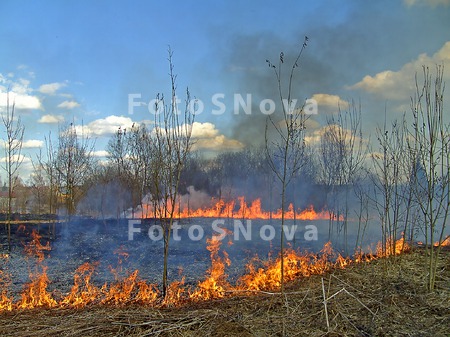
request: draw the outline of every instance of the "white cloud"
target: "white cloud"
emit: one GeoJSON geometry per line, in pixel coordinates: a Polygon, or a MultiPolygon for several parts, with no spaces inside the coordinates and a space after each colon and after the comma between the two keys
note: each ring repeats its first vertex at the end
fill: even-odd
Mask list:
{"type": "MultiPolygon", "coordinates": [[[[230,139],[220,133],[213,123],[206,123],[194,122],[192,128],[193,150],[205,149],[217,151],[239,149],[243,148],[244,145],[240,142],[236,140],[230,139]]],[[[118,128],[127,129],[131,128],[135,124],[139,124],[143,122],[136,122],[128,117],[111,115],[105,118],[95,120],[83,126],[81,125],[76,125],[76,131],[78,135],[93,136],[109,136],[117,132],[118,128]]],[[[98,151],[97,156],[105,156],[108,154],[104,151],[98,151]]]]}
{"type": "Polygon", "coordinates": [[[305,122],[305,126],[307,130],[313,131],[319,129],[321,126],[320,122],[312,118],[308,118],[305,122]]]}
{"type": "Polygon", "coordinates": [[[0,74],[0,83],[5,85],[0,85],[0,108],[5,108],[9,97],[9,103],[11,107],[14,103],[16,109],[42,109],[41,103],[38,97],[34,96],[31,94],[33,90],[29,87],[30,81],[26,79],[20,78],[14,82],[8,79],[4,76],[0,74]]]}
{"type": "Polygon", "coordinates": [[[319,128],[305,136],[305,141],[308,145],[313,146],[315,145],[316,146],[320,145],[321,141],[322,138],[326,131],[328,127],[329,126],[326,126],[319,128]]]}
{"type": "MultiPolygon", "coordinates": [[[[327,125],[315,130],[306,136],[305,137],[305,141],[308,145],[317,147],[320,146],[323,136],[328,133],[341,135],[342,139],[350,140],[352,135],[352,131],[348,129],[345,129],[340,126],[336,124],[330,124],[332,125],[327,125]]],[[[354,135],[355,139],[355,144],[357,144],[361,139],[358,135],[354,135]]],[[[362,137],[363,144],[367,144],[367,140],[362,137]]]]}
{"type": "Polygon", "coordinates": [[[55,83],[50,83],[41,85],[38,90],[41,93],[49,95],[53,95],[60,89],[66,86],[67,85],[66,83],[62,83],[54,82],[55,83]]]}
{"type": "Polygon", "coordinates": [[[98,151],[93,151],[91,154],[91,156],[96,157],[107,157],[109,154],[110,153],[104,150],[100,150],[98,151]]]}
{"type": "MultiPolygon", "coordinates": [[[[192,145],[193,150],[209,150],[213,151],[236,150],[241,149],[245,146],[240,141],[228,138],[219,131],[213,123],[207,122],[203,123],[199,122],[194,122],[191,129],[192,145]]],[[[189,129],[184,123],[180,128],[180,132],[184,133],[185,130],[189,129]]]]}
{"type": "MultiPolygon", "coordinates": [[[[31,162],[31,158],[27,157],[23,155],[15,155],[11,157],[11,162],[20,162],[24,163],[31,162]]],[[[8,158],[6,157],[2,157],[1,159],[0,157],[0,162],[2,163],[6,163],[8,160],[8,158]]]]}
{"type": "Polygon", "coordinates": [[[106,136],[114,134],[118,129],[119,127],[124,128],[131,128],[134,123],[129,117],[118,116],[114,115],[110,115],[105,118],[95,120],[84,126],[78,125],[76,127],[77,134],[83,134],[87,136],[106,136]]]}
{"type": "MultiPolygon", "coordinates": [[[[19,94],[13,91],[9,91],[9,103],[11,107],[14,103],[16,109],[42,109],[41,101],[35,96],[30,95],[26,94],[19,94]]],[[[7,107],[8,93],[4,92],[0,92],[0,107],[7,107]]]]}
{"type": "Polygon", "coordinates": [[[28,92],[32,89],[29,88],[30,81],[26,79],[20,78],[18,79],[18,83],[14,84],[13,89],[13,91],[15,91],[19,93],[23,93],[23,94],[28,92]]]}
{"type": "Polygon", "coordinates": [[[46,114],[48,115],[44,115],[36,122],[40,123],[51,124],[55,124],[60,123],[64,121],[64,116],[60,115],[54,115],[46,114]]]}
{"type": "Polygon", "coordinates": [[[237,150],[242,148],[245,146],[237,140],[227,138],[226,136],[219,133],[214,124],[208,122],[204,123],[194,122],[192,128],[193,150],[199,150],[204,149],[217,151],[230,150],[237,150]]]}
{"type": "Polygon", "coordinates": [[[72,109],[80,106],[80,104],[78,102],[74,101],[65,101],[61,103],[56,107],[61,108],[68,109],[72,109]]]}
{"type": "MultiPolygon", "coordinates": [[[[370,93],[376,94],[386,99],[400,100],[409,98],[414,93],[415,83],[414,77],[416,73],[420,74],[422,70],[423,65],[432,67],[437,64],[443,64],[448,66],[450,63],[450,40],[444,44],[442,48],[431,57],[425,54],[419,55],[417,59],[411,62],[407,63],[398,71],[386,70],[379,73],[373,76],[367,75],[359,82],[347,88],[350,89],[360,89],[370,93]]],[[[448,80],[448,75],[444,75],[448,80]]]]}
{"type": "Polygon", "coordinates": [[[337,107],[346,108],[350,105],[349,104],[348,102],[342,99],[337,95],[326,94],[322,93],[317,93],[312,96],[311,99],[316,100],[319,107],[323,106],[336,109],[337,107]]]}
{"type": "Polygon", "coordinates": [[[28,148],[26,149],[34,148],[38,148],[43,147],[44,143],[42,140],[27,140],[22,142],[22,148],[28,148]]]}
{"type": "MultiPolygon", "coordinates": [[[[22,142],[22,148],[24,149],[39,148],[43,146],[44,145],[43,141],[39,140],[27,140],[22,142]]],[[[3,140],[2,143],[3,147],[6,147],[7,142],[3,140]]],[[[13,141],[13,146],[14,146],[20,142],[17,141],[13,141]]]]}
{"type": "Polygon", "coordinates": [[[193,123],[192,132],[192,137],[195,138],[203,138],[208,137],[206,138],[211,138],[217,135],[220,132],[214,127],[216,126],[212,123],[208,122],[203,123],[195,122],[193,123]]]}

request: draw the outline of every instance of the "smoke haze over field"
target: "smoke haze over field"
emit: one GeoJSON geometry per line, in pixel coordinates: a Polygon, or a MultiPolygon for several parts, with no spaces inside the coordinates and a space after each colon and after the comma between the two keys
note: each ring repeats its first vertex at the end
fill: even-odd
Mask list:
{"type": "MultiPolygon", "coordinates": [[[[221,46],[216,55],[222,66],[223,82],[235,90],[226,97],[238,92],[244,99],[249,92],[252,105],[251,114],[246,114],[243,110],[235,111],[233,102],[228,103],[229,128],[226,135],[247,145],[260,146],[264,144],[264,132],[268,117],[261,113],[259,103],[268,98],[274,99],[279,108],[274,113],[280,115],[280,100],[275,73],[266,60],[279,67],[280,52],[283,56],[281,85],[286,99],[289,73],[306,35],[309,39],[307,47],[303,53],[294,75],[293,96],[301,104],[306,98],[316,98],[319,104],[319,114],[309,118],[307,131],[311,133],[310,142],[319,142],[315,136],[322,134],[328,117],[339,109],[352,109],[349,102],[355,102],[356,109],[361,106],[363,128],[362,143],[366,146],[370,146],[369,140],[376,142],[375,130],[387,120],[387,126],[395,119],[400,119],[405,112],[407,123],[412,123],[410,102],[415,93],[415,75],[420,86],[423,77],[422,66],[428,67],[434,75],[436,66],[442,65],[447,68],[444,73],[444,81],[450,80],[450,42],[443,32],[450,28],[448,21],[450,17],[448,3],[442,5],[440,14],[429,12],[429,8],[437,9],[436,4],[398,3],[391,9],[387,2],[355,3],[349,8],[338,8],[325,5],[316,7],[314,14],[294,23],[287,28],[281,23],[277,26],[279,34],[267,30],[263,31],[239,32],[229,36],[220,31],[212,36],[212,43],[219,41],[221,46]],[[402,14],[398,14],[399,7],[403,7],[402,14]]],[[[303,207],[316,195],[323,202],[327,191],[318,191],[318,187],[300,183],[296,190],[291,186],[289,198],[303,207]]],[[[256,191],[257,196],[265,196],[264,184],[245,189],[247,195],[256,191]]],[[[450,114],[444,113],[447,123],[450,118],[450,114]]],[[[356,205],[358,200],[354,199],[349,204],[356,205]]],[[[443,106],[448,106],[448,96],[443,106]]],[[[274,191],[274,195],[280,195],[280,191],[274,191]]]]}
{"type": "MultiPolygon", "coordinates": [[[[266,98],[273,98],[278,105],[279,99],[276,77],[273,70],[267,66],[266,59],[278,66],[280,52],[284,52],[283,77],[282,83],[286,89],[293,60],[300,51],[304,34],[309,37],[308,45],[300,60],[300,67],[295,71],[293,87],[293,97],[298,99],[299,103],[318,94],[337,96],[334,106],[319,103],[319,115],[311,117],[318,122],[313,128],[323,124],[327,114],[338,111],[338,103],[354,100],[361,101],[364,125],[367,132],[374,132],[375,126],[383,123],[384,109],[387,108],[389,118],[399,118],[402,112],[409,112],[410,97],[414,95],[414,76],[416,71],[421,76],[421,66],[426,65],[434,69],[435,64],[447,64],[450,59],[450,46],[445,44],[448,40],[442,36],[444,27],[450,28],[444,21],[450,18],[446,10],[439,14],[419,13],[414,9],[409,9],[409,15],[420,16],[420,20],[409,21],[406,17],[400,17],[386,11],[386,4],[379,2],[357,4],[345,14],[347,20],[339,22],[328,21],[327,17],[330,13],[326,10],[317,12],[317,14],[298,24],[299,27],[285,36],[265,32],[250,34],[238,34],[227,40],[227,48],[224,59],[224,72],[229,71],[238,91],[244,93],[253,93],[253,102],[252,115],[246,115],[242,112],[231,120],[231,135],[246,144],[260,144],[264,142],[265,115],[260,112],[259,103],[266,98]],[[376,90],[365,83],[369,76],[374,76],[380,83],[372,83],[381,89],[376,90]],[[382,77],[383,71],[392,71],[392,79],[382,77]],[[379,29],[381,19],[383,29],[379,29]]],[[[445,78],[449,80],[450,76],[447,68],[445,78]]],[[[345,106],[339,105],[345,111],[345,106]]]]}

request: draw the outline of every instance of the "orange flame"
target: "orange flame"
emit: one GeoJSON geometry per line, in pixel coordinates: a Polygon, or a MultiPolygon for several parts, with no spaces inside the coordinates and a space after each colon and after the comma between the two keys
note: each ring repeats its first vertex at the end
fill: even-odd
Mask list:
{"type": "MultiPolygon", "coordinates": [[[[442,241],[440,245],[442,246],[440,247],[450,247],[450,235],[448,236],[442,241]]],[[[435,242],[434,245],[436,247],[440,246],[439,245],[439,242],[435,242]]]]}
{"type": "MultiPolygon", "coordinates": [[[[11,283],[11,279],[9,274],[6,272],[0,269],[0,286],[2,290],[0,294],[0,311],[5,310],[11,311],[13,307],[13,301],[8,295],[8,289],[11,283]]],[[[0,257],[0,262],[4,259],[8,259],[10,255],[6,254],[1,254],[0,257]]]]}
{"type": "Polygon", "coordinates": [[[48,251],[51,250],[49,241],[45,246],[40,243],[41,236],[34,229],[31,234],[32,239],[25,247],[25,252],[28,257],[36,257],[37,259],[34,272],[30,271],[29,276],[31,281],[25,285],[23,292],[21,294],[21,301],[17,304],[18,308],[25,309],[40,307],[53,307],[58,303],[53,299],[51,295],[47,290],[47,288],[49,281],[47,274],[47,266],[43,265],[43,262],[45,258],[44,251],[48,251]]]}
{"type": "Polygon", "coordinates": [[[100,291],[97,287],[91,284],[91,278],[93,274],[98,263],[90,263],[86,262],[79,267],[77,269],[74,276],[74,285],[73,285],[70,293],[62,300],[61,304],[64,306],[68,306],[77,308],[86,306],[94,302],[100,292],[100,291]]]}
{"type": "Polygon", "coordinates": [[[47,266],[42,266],[42,270],[40,274],[31,274],[30,276],[31,282],[25,286],[25,288],[21,295],[21,300],[19,304],[18,303],[18,308],[23,309],[29,309],[37,307],[53,307],[57,305],[57,302],[53,299],[51,295],[47,290],[47,288],[49,281],[47,274],[47,266]]]}
{"type": "Polygon", "coordinates": [[[163,306],[171,307],[172,306],[177,306],[184,302],[185,299],[184,296],[187,291],[184,287],[185,282],[185,278],[183,276],[181,280],[182,281],[174,281],[169,284],[166,295],[162,303],[163,306]]]}
{"type": "MultiPolygon", "coordinates": [[[[433,245],[435,247],[440,247],[438,246],[445,247],[450,247],[450,235],[449,234],[441,243],[438,241],[434,242],[433,245]]],[[[423,241],[419,241],[416,243],[420,246],[423,246],[425,243],[423,241]]]]}
{"type": "MultiPolygon", "coordinates": [[[[243,196],[238,197],[238,206],[234,200],[226,203],[222,198],[217,201],[212,200],[213,203],[211,207],[192,209],[186,206],[181,207],[177,204],[175,208],[174,218],[214,218],[259,219],[263,220],[272,219],[281,219],[283,213],[281,209],[272,212],[263,210],[260,197],[249,204],[248,204],[243,196]]],[[[293,204],[289,204],[288,208],[284,213],[285,219],[291,220],[295,219],[300,220],[328,220],[330,217],[330,213],[326,211],[316,212],[312,205],[303,210],[294,210],[293,204]]],[[[155,214],[152,204],[144,204],[144,208],[142,213],[142,217],[151,216],[155,214]]]]}
{"type": "Polygon", "coordinates": [[[392,239],[388,239],[387,238],[386,243],[384,248],[380,241],[377,245],[376,251],[376,255],[381,257],[385,257],[393,255],[398,255],[404,252],[410,251],[410,247],[403,237],[402,237],[394,242],[392,239]]]}
{"type": "MultiPolygon", "coordinates": [[[[91,277],[99,263],[90,263],[86,262],[78,268],[74,276],[74,284],[69,294],[61,301],[61,305],[78,308],[87,306],[94,303],[118,305],[126,304],[130,302],[134,302],[143,304],[148,303],[152,303],[158,298],[158,293],[155,286],[138,279],[138,269],[131,273],[126,278],[116,278],[115,282],[110,285],[106,283],[100,288],[94,286],[91,282],[91,277]]],[[[113,275],[117,277],[117,273],[113,275]]]]}
{"type": "MultiPolygon", "coordinates": [[[[85,263],[78,268],[74,275],[74,283],[69,294],[59,299],[54,299],[47,289],[49,281],[47,274],[47,268],[41,259],[44,250],[50,250],[49,244],[43,246],[39,240],[39,235],[35,234],[32,241],[25,249],[30,254],[38,256],[36,273],[30,273],[31,282],[27,284],[22,292],[20,300],[16,302],[11,298],[7,296],[7,290],[3,289],[0,295],[0,311],[9,311],[17,309],[29,309],[41,307],[54,308],[62,308],[66,307],[79,308],[94,304],[112,305],[116,306],[134,303],[158,307],[165,306],[177,306],[190,301],[201,301],[224,297],[236,291],[275,290],[280,289],[281,257],[267,261],[261,261],[256,257],[247,264],[247,273],[239,279],[236,286],[231,285],[227,279],[226,268],[230,266],[231,262],[225,251],[220,254],[221,241],[216,235],[207,240],[211,261],[211,265],[207,272],[204,280],[199,282],[194,289],[190,289],[185,284],[184,277],[179,281],[174,281],[169,285],[166,297],[160,302],[160,293],[157,286],[138,279],[139,270],[120,276],[122,258],[128,255],[121,249],[117,251],[119,258],[119,267],[110,269],[116,279],[110,284],[106,283],[101,287],[95,286],[91,280],[99,263],[85,263]]],[[[290,248],[286,250],[283,257],[285,282],[312,275],[324,273],[335,268],[343,268],[354,263],[369,261],[382,257],[392,255],[387,252],[383,253],[379,250],[380,255],[358,253],[353,259],[343,257],[333,251],[331,243],[327,242],[318,254],[305,252],[301,253],[290,248]]],[[[402,239],[395,241],[395,254],[399,254],[409,248],[402,239]]],[[[0,273],[0,284],[4,285],[8,283],[5,273],[0,273]]]]}
{"type": "MultiPolygon", "coordinates": [[[[319,255],[308,253],[299,253],[290,248],[285,251],[284,256],[284,281],[288,282],[300,277],[307,277],[313,274],[323,273],[331,268],[334,264],[331,259],[334,255],[330,241],[324,245],[319,255]]],[[[240,278],[238,282],[242,290],[271,290],[278,289],[281,285],[281,256],[274,261],[262,262],[257,258],[253,259],[247,266],[248,273],[240,278]],[[255,267],[255,263],[262,263],[263,267],[259,268],[255,267]]]]}
{"type": "Polygon", "coordinates": [[[31,234],[32,239],[25,247],[25,252],[29,257],[33,257],[33,256],[37,257],[38,261],[38,262],[42,262],[45,258],[44,253],[45,251],[49,251],[51,250],[50,243],[49,241],[45,246],[41,244],[40,239],[41,239],[41,235],[35,230],[33,230],[31,234]]]}
{"type": "Polygon", "coordinates": [[[225,291],[231,287],[226,280],[227,276],[225,273],[225,268],[231,264],[228,254],[224,250],[223,257],[219,256],[220,247],[222,242],[219,240],[219,236],[215,235],[211,239],[207,239],[208,244],[207,248],[210,252],[211,262],[211,266],[208,270],[206,279],[198,284],[197,288],[194,292],[190,294],[190,298],[194,300],[207,300],[215,298],[221,298],[225,296],[225,291]]]}

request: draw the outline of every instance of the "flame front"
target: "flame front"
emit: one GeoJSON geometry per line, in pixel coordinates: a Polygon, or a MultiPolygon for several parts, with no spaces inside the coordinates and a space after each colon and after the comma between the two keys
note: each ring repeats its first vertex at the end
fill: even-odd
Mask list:
{"type": "Polygon", "coordinates": [[[225,268],[231,264],[230,260],[227,253],[223,251],[223,257],[219,257],[219,252],[222,241],[217,238],[220,236],[214,236],[210,239],[206,239],[208,244],[207,248],[210,252],[211,262],[211,267],[208,269],[206,279],[198,284],[197,290],[190,294],[190,298],[196,300],[206,300],[216,298],[221,298],[225,296],[225,291],[231,288],[230,284],[226,281],[227,277],[225,273],[225,268]]]}
{"type": "MultiPolygon", "coordinates": [[[[305,253],[301,253],[297,252],[292,249],[286,249],[284,256],[284,280],[288,282],[301,277],[307,277],[314,274],[319,274],[324,272],[336,265],[332,260],[334,254],[330,242],[327,242],[319,254],[305,253]]],[[[273,290],[278,289],[281,285],[281,256],[274,261],[269,261],[265,262],[261,261],[257,258],[253,259],[247,266],[248,273],[242,277],[238,282],[243,290],[273,290]],[[256,264],[263,264],[260,268],[255,267],[256,264]]]]}
{"type": "MultiPolygon", "coordinates": [[[[20,309],[29,309],[41,307],[52,308],[80,308],[95,304],[120,306],[132,303],[147,305],[156,307],[167,306],[177,306],[190,301],[200,301],[229,296],[235,292],[267,290],[276,290],[280,288],[281,261],[280,255],[275,260],[261,261],[256,257],[247,264],[247,273],[240,278],[234,287],[227,281],[226,268],[230,266],[231,262],[226,252],[220,251],[222,241],[216,236],[207,240],[211,261],[211,267],[207,270],[204,280],[199,282],[193,289],[185,284],[183,276],[180,281],[174,281],[169,285],[166,298],[161,299],[157,285],[151,284],[139,278],[139,270],[129,273],[122,270],[122,258],[126,258],[127,254],[121,249],[116,252],[119,256],[118,267],[110,268],[115,280],[110,284],[106,283],[99,287],[93,284],[92,279],[99,263],[84,263],[75,271],[73,285],[70,292],[60,298],[54,298],[47,288],[50,281],[47,275],[47,266],[45,266],[44,251],[51,250],[49,245],[42,245],[38,234],[34,232],[32,241],[25,247],[26,254],[37,257],[34,271],[30,273],[30,282],[26,284],[21,294],[20,300],[15,302],[13,298],[8,296],[7,285],[11,283],[7,275],[2,271],[0,275],[0,283],[3,287],[0,299],[0,311],[8,311],[20,309]]],[[[334,268],[343,268],[354,263],[369,261],[392,254],[378,251],[379,255],[358,253],[354,259],[345,258],[334,252],[330,243],[326,243],[321,251],[317,254],[296,251],[287,248],[284,255],[284,276],[286,282],[316,274],[322,274],[334,268]]],[[[395,242],[396,254],[409,249],[403,238],[395,242]]],[[[8,255],[1,258],[7,259],[8,255]]]]}
{"type": "Polygon", "coordinates": [[[74,276],[74,284],[69,294],[62,300],[61,304],[64,306],[68,306],[77,308],[85,306],[94,302],[99,295],[100,291],[97,287],[91,284],[91,278],[93,274],[98,263],[96,264],[86,262],[79,267],[77,269],[74,276]]]}
{"type": "MultiPolygon", "coordinates": [[[[174,217],[179,218],[220,218],[251,219],[259,219],[264,220],[273,219],[278,220],[282,218],[282,210],[280,209],[272,212],[263,210],[260,198],[256,199],[250,203],[246,202],[245,197],[238,197],[238,204],[233,200],[226,203],[222,198],[217,201],[212,200],[212,206],[204,208],[191,209],[186,205],[180,207],[178,203],[176,203],[174,217]]],[[[284,218],[290,220],[296,219],[299,220],[326,220],[330,219],[330,213],[327,211],[316,212],[312,204],[303,210],[294,210],[293,204],[289,204],[288,208],[284,213],[284,218]]],[[[144,204],[141,217],[152,217],[156,214],[151,204],[144,204]]]]}
{"type": "Polygon", "coordinates": [[[32,238],[31,242],[25,246],[25,252],[30,259],[36,258],[36,263],[33,270],[30,269],[29,275],[30,281],[29,283],[25,285],[24,289],[21,295],[21,299],[17,306],[21,309],[28,309],[38,307],[53,307],[57,305],[57,302],[53,299],[51,295],[47,290],[47,288],[49,281],[47,274],[47,266],[43,264],[45,259],[44,251],[51,251],[49,241],[45,246],[40,243],[41,236],[37,232],[33,230],[32,235],[31,233],[32,238]]]}

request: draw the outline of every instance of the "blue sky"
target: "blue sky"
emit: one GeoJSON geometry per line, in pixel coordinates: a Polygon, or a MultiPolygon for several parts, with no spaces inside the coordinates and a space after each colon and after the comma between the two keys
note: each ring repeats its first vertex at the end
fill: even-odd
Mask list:
{"type": "MultiPolygon", "coordinates": [[[[128,127],[134,122],[148,121],[153,118],[145,106],[136,108],[131,115],[128,107],[129,94],[140,94],[143,102],[148,102],[159,92],[167,93],[169,89],[167,54],[168,45],[172,47],[180,99],[188,85],[192,95],[202,100],[206,107],[196,119],[195,133],[198,147],[212,151],[235,149],[260,141],[265,117],[256,112],[249,116],[234,112],[234,94],[251,94],[255,108],[263,98],[275,98],[275,78],[266,64],[265,59],[276,60],[282,50],[288,59],[297,53],[306,34],[310,39],[295,84],[299,98],[316,98],[319,105],[319,114],[310,125],[310,135],[318,134],[326,116],[353,98],[361,102],[365,130],[369,133],[381,122],[385,107],[389,117],[396,118],[408,109],[409,98],[413,93],[412,79],[423,63],[429,65],[450,63],[450,0],[346,1],[120,1],[33,1],[1,0],[0,5],[1,20],[0,27],[0,111],[4,111],[6,88],[15,97],[17,110],[25,125],[24,154],[24,175],[29,174],[30,162],[50,131],[55,137],[59,126],[73,121],[78,125],[83,124],[85,130],[96,142],[97,155],[103,155],[108,139],[119,126],[128,127]],[[221,92],[226,109],[223,114],[214,116],[211,96],[221,92]]],[[[444,78],[450,78],[448,64],[444,78]]]]}

